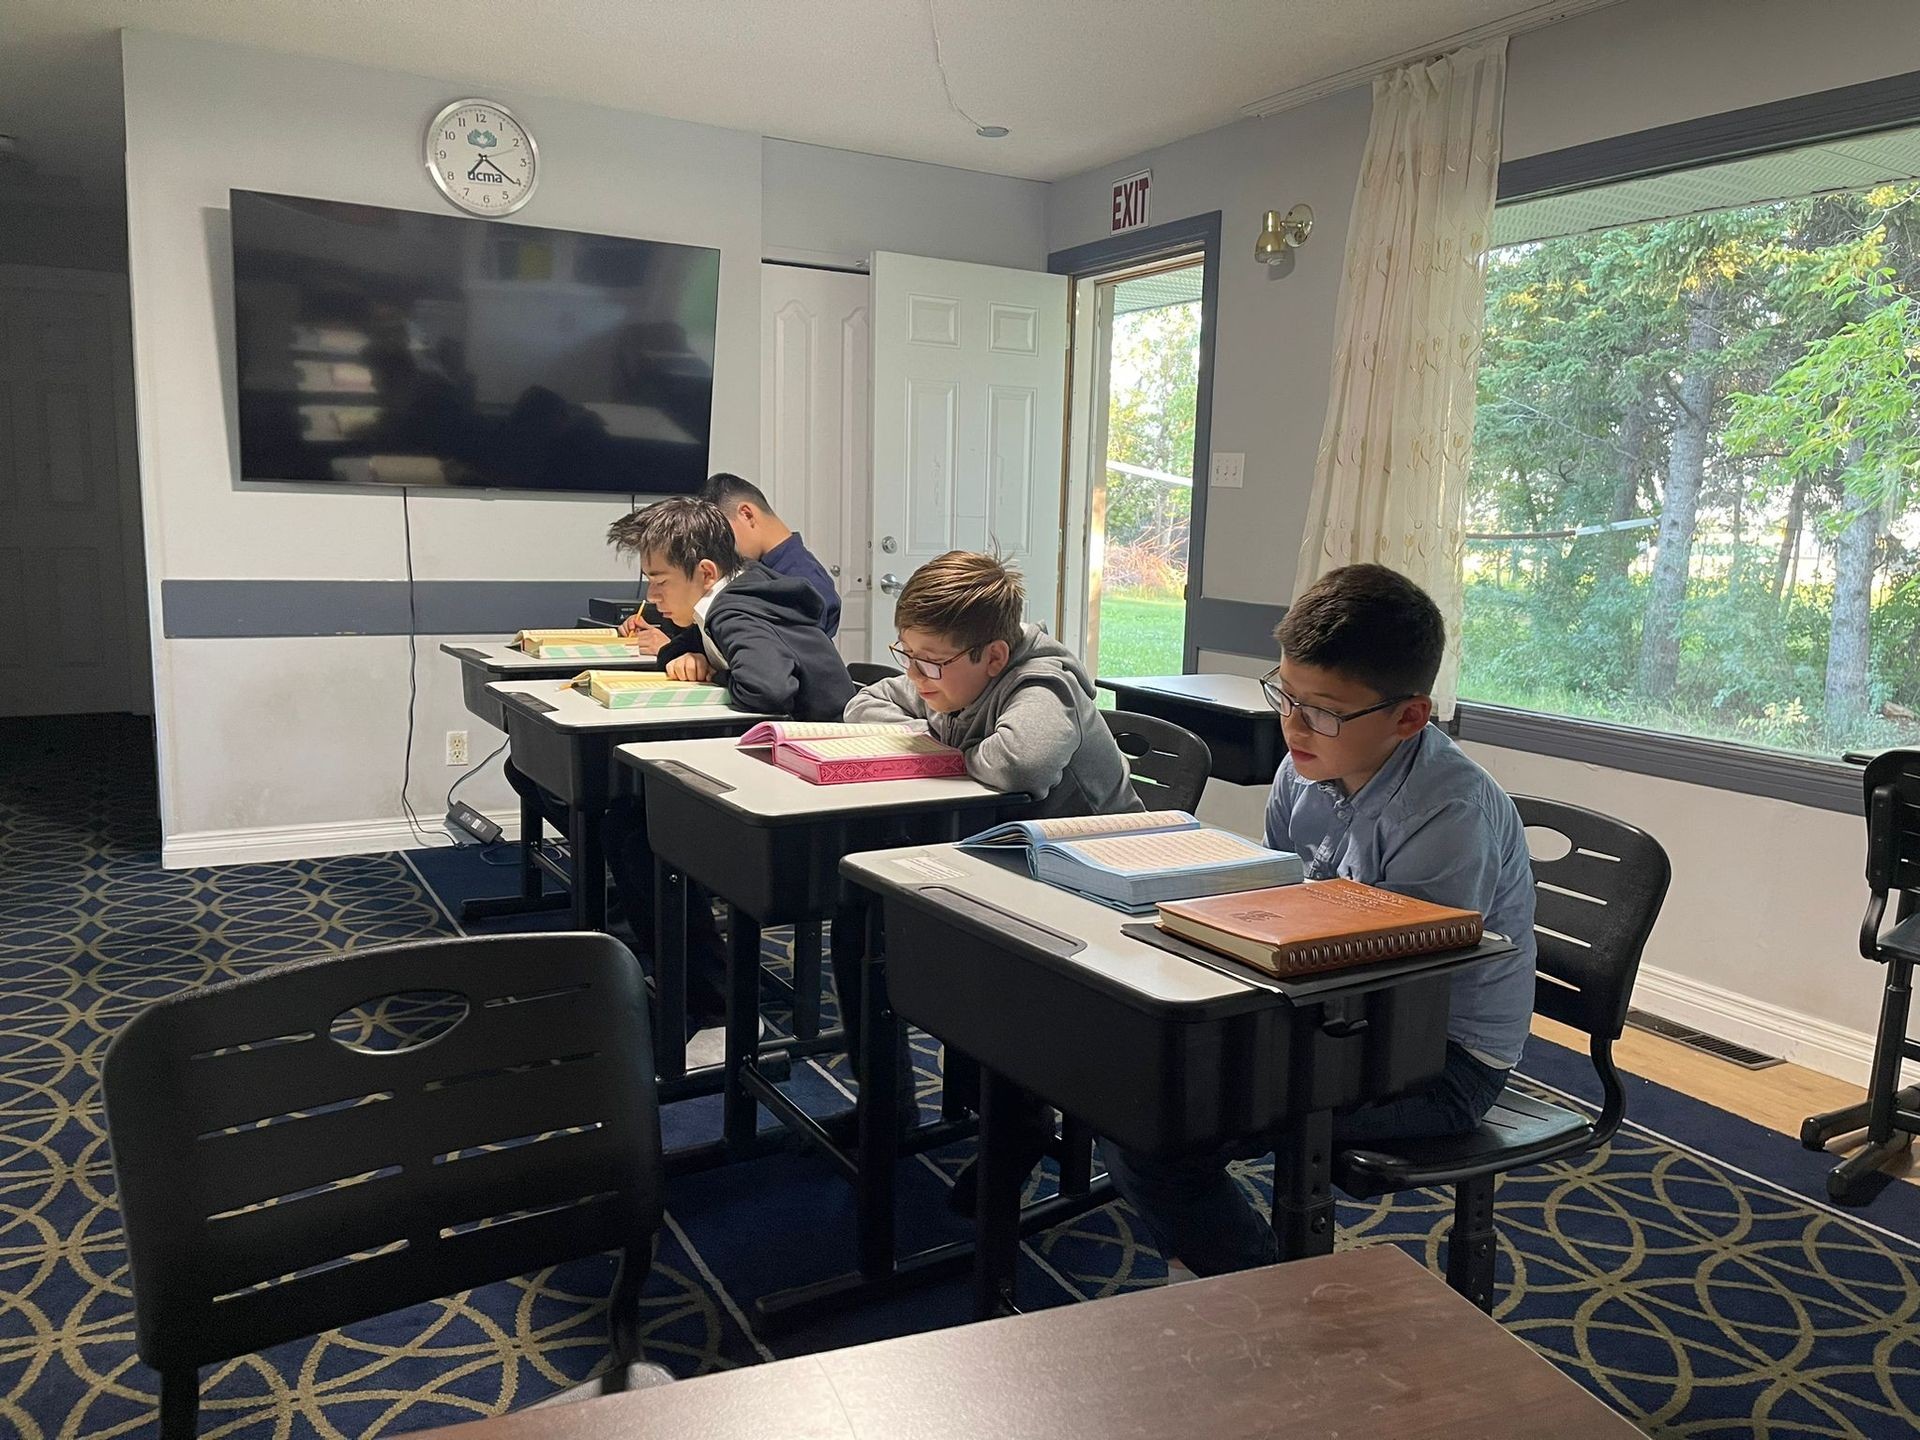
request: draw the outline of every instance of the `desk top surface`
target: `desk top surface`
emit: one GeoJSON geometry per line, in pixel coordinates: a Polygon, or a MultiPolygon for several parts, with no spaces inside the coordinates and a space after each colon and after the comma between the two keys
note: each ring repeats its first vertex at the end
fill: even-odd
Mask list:
{"type": "Polygon", "coordinates": [[[747,816],[776,820],[874,812],[950,808],[977,808],[984,811],[1009,798],[965,776],[818,785],[775,766],[766,758],[766,750],[742,751],[733,737],[625,744],[617,752],[625,762],[641,766],[646,762],[677,764],[730,788],[715,801],[747,816]]]}
{"type": "Polygon", "coordinates": [[[1190,1440],[1197,1436],[1287,1435],[1295,1440],[1324,1440],[1360,1434],[1422,1440],[1471,1435],[1480,1440],[1635,1440],[1639,1432],[1395,1247],[1376,1245],[1328,1256],[719,1373],[646,1390],[520,1413],[433,1433],[442,1440],[930,1440],[1105,1440],[1190,1440]]]}
{"type": "Polygon", "coordinates": [[[509,643],[450,642],[441,644],[440,650],[468,664],[474,664],[503,677],[545,674],[575,675],[589,669],[631,670],[657,668],[657,660],[653,657],[586,659],[564,659],[529,656],[509,643]]]}
{"type": "Polygon", "coordinates": [[[536,700],[552,709],[539,715],[543,722],[564,731],[615,730],[641,731],[691,725],[710,725],[717,729],[736,722],[742,731],[761,720],[781,717],[724,706],[683,706],[612,709],[557,679],[492,682],[487,688],[511,705],[518,696],[536,700]]]}
{"type": "Polygon", "coordinates": [[[1222,674],[1187,674],[1143,677],[1101,677],[1097,683],[1123,697],[1130,691],[1148,692],[1158,697],[1198,704],[1212,709],[1229,711],[1279,723],[1279,717],[1267,700],[1258,680],[1243,676],[1222,674]]]}
{"type": "Polygon", "coordinates": [[[959,907],[981,902],[1002,913],[1007,924],[1035,926],[1082,945],[1075,953],[1060,956],[1064,964],[1082,967],[1156,1005],[1214,1005],[1239,1001],[1257,1004],[1266,995],[1277,995],[1280,987],[1249,972],[1243,980],[1123,934],[1122,927],[1152,919],[1117,910],[1030,877],[1018,852],[990,854],[960,849],[952,845],[922,845],[856,854],[843,861],[844,872],[874,891],[937,891],[941,902],[953,897],[959,907]]]}

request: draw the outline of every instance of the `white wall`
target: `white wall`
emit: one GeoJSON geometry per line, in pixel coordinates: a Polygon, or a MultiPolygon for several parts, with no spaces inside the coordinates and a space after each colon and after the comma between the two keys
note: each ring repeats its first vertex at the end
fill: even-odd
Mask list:
{"type": "MultiPolygon", "coordinates": [[[[228,189],[258,189],[433,211],[445,206],[422,174],[417,150],[425,122],[464,87],[455,82],[139,32],[123,34],[130,271],[150,587],[178,578],[401,580],[406,575],[399,494],[238,484],[234,425],[228,189]]],[[[722,257],[711,463],[751,475],[759,456],[760,262],[765,245],[824,257],[888,247],[998,264],[1044,264],[1044,185],[767,140],[762,137],[507,91],[495,97],[515,107],[541,143],[542,185],[516,222],[719,247],[722,257]]],[[[332,640],[155,640],[163,824],[169,861],[183,864],[379,848],[404,842],[399,792],[407,717],[406,638],[344,637],[332,640]]],[[[606,497],[416,494],[412,502],[414,572],[421,579],[582,579],[630,583],[601,538],[625,502],[606,497]]],[[[496,741],[459,703],[457,668],[422,636],[411,804],[432,825],[449,783],[463,773],[442,764],[444,731],[466,728],[476,760],[496,741]]],[[[514,813],[496,767],[461,794],[500,815],[514,813]]]]}
{"type": "Polygon", "coordinates": [[[768,138],[763,143],[763,219],[766,257],[838,265],[860,264],[874,249],[1026,269],[1044,269],[1047,255],[1047,184],[768,138]]]}
{"type": "MultiPolygon", "coordinates": [[[[1210,492],[1204,571],[1208,596],[1283,604],[1290,594],[1328,385],[1333,322],[1348,215],[1370,108],[1365,90],[1354,90],[1267,120],[1240,123],[1055,184],[1049,203],[1050,250],[1105,237],[1110,181],[1151,165],[1155,220],[1223,209],[1224,258],[1213,416],[1215,449],[1247,452],[1245,489],[1210,492]],[[1290,275],[1268,276],[1250,258],[1261,209],[1311,203],[1318,226],[1290,275]]],[[[1640,1004],[1849,1079],[1863,1078],[1882,975],[1856,955],[1864,843],[1858,818],[1479,745],[1472,752],[1509,788],[1614,813],[1659,837],[1674,861],[1674,886],[1648,954],[1640,1004]]],[[[1920,68],[1920,11],[1911,0],[1834,0],[1814,7],[1788,0],[1630,0],[1511,42],[1503,151],[1509,159],[1920,68]]],[[[1214,784],[1205,805],[1211,819],[1252,831],[1260,825],[1260,792],[1214,784]]],[[[1237,657],[1202,656],[1206,669],[1244,670],[1237,657]]]]}
{"type": "MultiPolygon", "coordinates": [[[[417,151],[425,121],[461,87],[450,82],[129,31],[123,39],[131,280],[149,570],[154,585],[168,578],[397,579],[406,575],[399,494],[237,485],[232,386],[228,189],[278,190],[421,210],[442,208],[422,173],[417,151]]],[[[390,822],[397,816],[407,702],[404,636],[313,640],[155,642],[164,833],[173,859],[213,858],[238,829],[390,822]]],[[[760,154],[758,137],[505,92],[542,144],[543,180],[521,222],[720,247],[722,253],[713,450],[715,468],[752,467],[758,454],[760,154]]],[[[415,571],[421,579],[611,578],[623,574],[602,541],[623,500],[428,493],[412,499],[415,571]]],[[[477,756],[491,737],[465,714],[436,641],[422,640],[413,804],[431,820],[455,771],[442,764],[443,732],[470,728],[477,756]]],[[[495,773],[475,781],[476,800],[504,806],[507,793],[495,773]]]]}

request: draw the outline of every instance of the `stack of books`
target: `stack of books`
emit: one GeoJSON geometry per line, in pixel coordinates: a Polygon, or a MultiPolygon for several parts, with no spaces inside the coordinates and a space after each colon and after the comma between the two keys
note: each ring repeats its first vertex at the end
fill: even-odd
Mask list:
{"type": "Polygon", "coordinates": [[[961,841],[962,848],[981,850],[1023,850],[1033,878],[1131,913],[1150,913],[1160,901],[1299,883],[1303,873],[1298,855],[1267,849],[1228,831],[1206,826],[1186,812],[1164,811],[1139,814],[1078,817],[1006,823],[961,841]]]}
{"type": "Polygon", "coordinates": [[[1483,938],[1483,917],[1477,912],[1442,906],[1343,878],[1293,886],[1170,902],[1158,906],[1160,930],[1283,979],[1474,946],[1483,938]]]}
{"type": "Polygon", "coordinates": [[[564,688],[580,690],[609,709],[712,706],[729,705],[729,692],[721,686],[674,680],[656,672],[638,672],[589,670],[573,678],[564,688]]]}
{"type": "Polygon", "coordinates": [[[824,785],[900,779],[917,779],[961,776],[966,773],[964,754],[910,725],[863,724],[791,721],[760,723],[738,741],[739,748],[766,750],[774,766],[814,783],[824,785]]]}
{"type": "Polygon", "coordinates": [[[639,655],[638,642],[621,636],[617,629],[527,629],[517,633],[513,645],[530,657],[548,659],[633,658],[639,655]]]}

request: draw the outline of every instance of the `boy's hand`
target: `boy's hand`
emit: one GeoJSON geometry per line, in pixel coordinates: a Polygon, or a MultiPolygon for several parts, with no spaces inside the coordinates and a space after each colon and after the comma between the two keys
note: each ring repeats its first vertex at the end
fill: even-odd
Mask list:
{"type": "Polygon", "coordinates": [[[638,611],[621,623],[620,632],[623,636],[637,639],[640,653],[649,656],[654,655],[670,641],[665,632],[647,623],[638,611]]]}
{"type": "Polygon", "coordinates": [[[712,679],[713,671],[706,657],[701,654],[690,654],[677,657],[669,662],[664,671],[669,678],[680,681],[706,682],[712,679]]]}

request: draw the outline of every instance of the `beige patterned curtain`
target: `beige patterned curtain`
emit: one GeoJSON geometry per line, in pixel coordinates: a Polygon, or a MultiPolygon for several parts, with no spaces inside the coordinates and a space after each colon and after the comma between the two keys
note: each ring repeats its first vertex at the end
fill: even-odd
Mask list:
{"type": "Polygon", "coordinates": [[[1385,74],[1374,81],[1371,127],[1355,198],[1339,303],[1331,394],[1315,467],[1314,487],[1294,594],[1331,569],[1363,560],[1385,564],[1420,582],[1437,600],[1448,622],[1449,649],[1435,688],[1436,714],[1451,717],[1457,681],[1464,515],[1482,327],[1485,267],[1498,166],[1506,45],[1504,39],[1385,74]]]}

